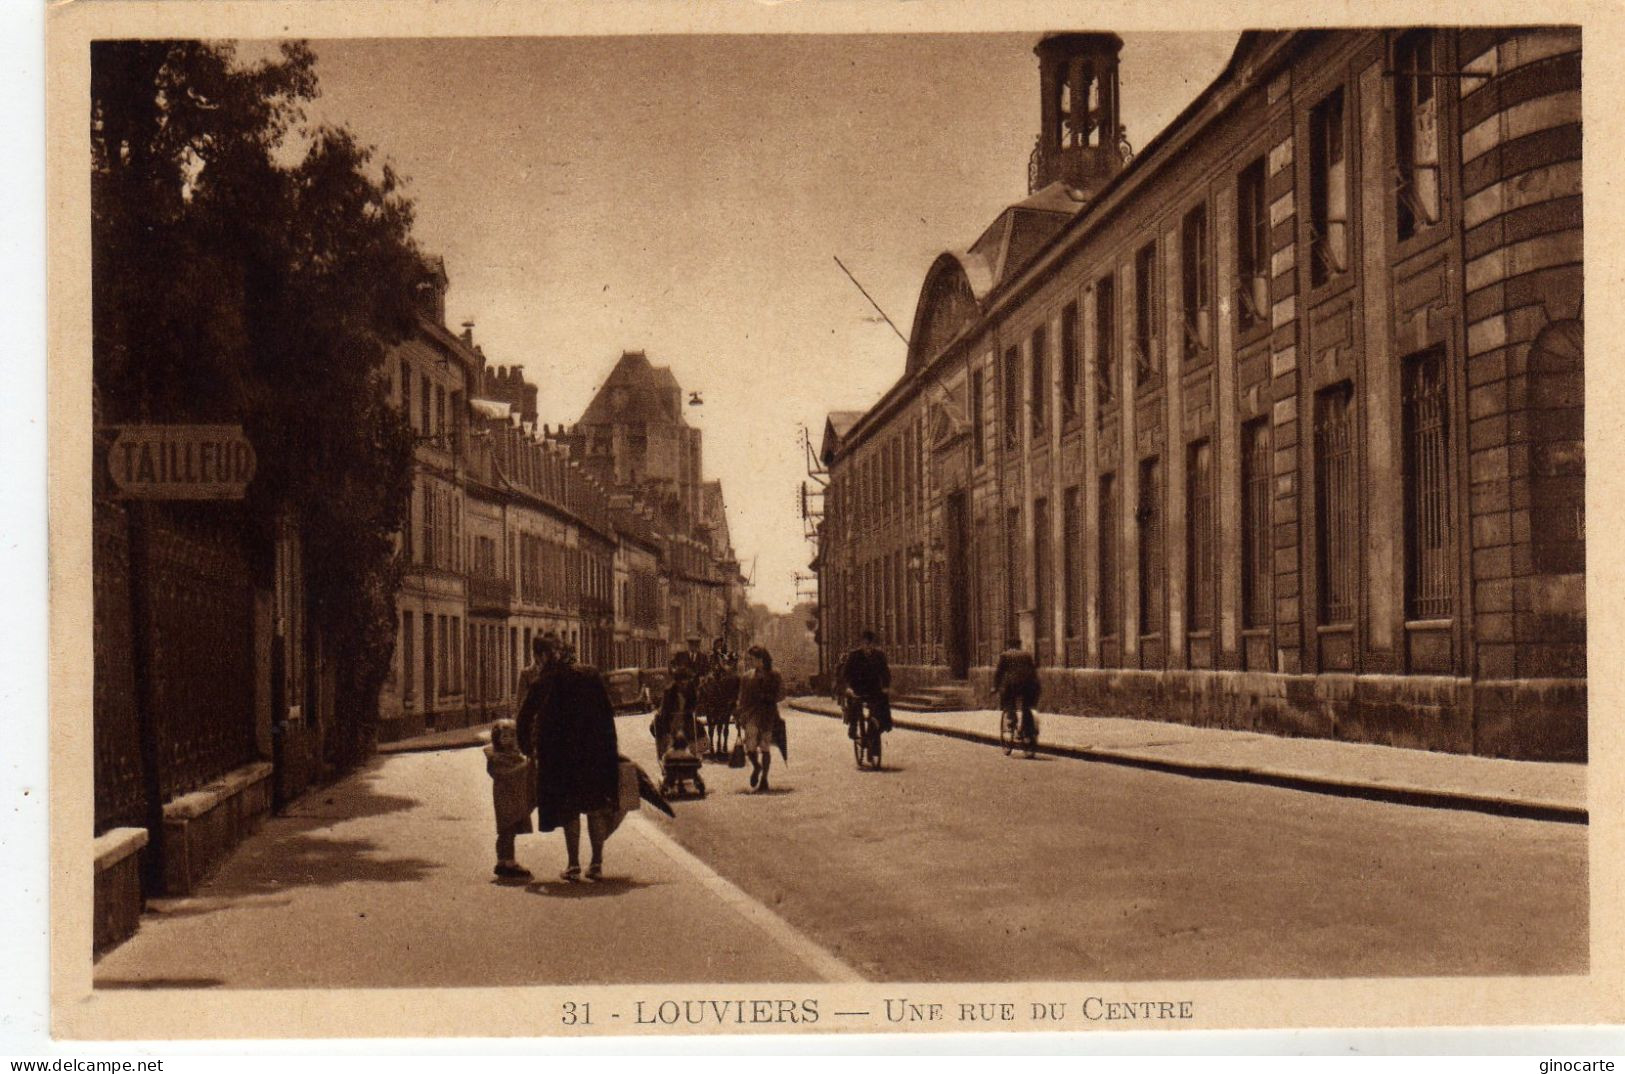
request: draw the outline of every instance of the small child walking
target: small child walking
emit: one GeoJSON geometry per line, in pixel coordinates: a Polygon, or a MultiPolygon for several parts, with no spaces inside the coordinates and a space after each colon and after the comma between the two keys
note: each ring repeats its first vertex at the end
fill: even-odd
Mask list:
{"type": "Polygon", "coordinates": [[[495,876],[506,879],[531,879],[532,873],[517,863],[515,856],[516,835],[533,832],[531,813],[534,807],[535,770],[533,761],[521,751],[517,726],[513,720],[503,719],[493,723],[490,745],[485,748],[486,766],[492,781],[493,801],[497,831],[495,876]]]}

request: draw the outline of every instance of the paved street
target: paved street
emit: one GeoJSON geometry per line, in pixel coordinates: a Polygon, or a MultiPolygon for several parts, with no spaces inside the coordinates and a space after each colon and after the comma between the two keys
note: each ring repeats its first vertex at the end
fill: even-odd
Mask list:
{"type": "MultiPolygon", "coordinates": [[[[1014,759],[986,746],[905,730],[888,737],[886,771],[858,772],[837,720],[789,713],[790,765],[775,759],[772,794],[746,794],[746,772],[706,766],[710,797],[680,804],[675,822],[645,811],[610,842],[606,884],[569,886],[555,879],[564,857],[558,835],[524,837],[519,856],[539,874],[529,888],[492,882],[488,787],[477,749],[391,755],[333,788],[311,795],[244,845],[196,898],[161,901],[135,936],[98,963],[98,985],[423,986],[830,979],[852,971],[874,980],[1095,979],[1557,973],[1583,969],[1587,942],[1585,827],[1369,802],[1055,758],[1014,759]]],[[[622,748],[654,771],[646,716],[619,720],[622,748]]]]}
{"type": "Polygon", "coordinates": [[[858,772],[838,720],[790,714],[790,766],[773,768],[774,795],[743,796],[744,774],[725,771],[713,779],[715,798],[660,825],[711,865],[866,976],[883,980],[1039,980],[1560,973],[1584,968],[1587,948],[1585,827],[1340,798],[1053,758],[1008,758],[995,748],[914,732],[888,735],[885,772],[858,772]]]}

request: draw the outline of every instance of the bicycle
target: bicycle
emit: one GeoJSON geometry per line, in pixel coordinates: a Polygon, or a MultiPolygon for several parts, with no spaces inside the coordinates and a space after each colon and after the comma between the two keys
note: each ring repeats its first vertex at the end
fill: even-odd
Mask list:
{"type": "Polygon", "coordinates": [[[858,769],[880,770],[881,766],[883,735],[880,722],[874,711],[875,700],[853,696],[850,703],[854,711],[853,717],[854,727],[852,738],[855,759],[858,769]]]}
{"type": "Polygon", "coordinates": [[[1026,722],[1022,718],[1022,705],[1018,698],[1012,703],[1004,706],[999,725],[1000,745],[1006,755],[1010,755],[1018,748],[1022,749],[1029,759],[1035,758],[1038,742],[1038,732],[1036,712],[1026,722]]]}

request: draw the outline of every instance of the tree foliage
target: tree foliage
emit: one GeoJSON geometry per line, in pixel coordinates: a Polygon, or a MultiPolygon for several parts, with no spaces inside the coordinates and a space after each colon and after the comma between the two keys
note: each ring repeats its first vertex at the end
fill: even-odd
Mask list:
{"type": "Polygon", "coordinates": [[[230,44],[189,41],[95,42],[92,53],[92,161],[94,372],[99,414],[106,421],[241,421],[256,446],[259,467],[248,506],[258,548],[267,549],[275,518],[290,507],[301,524],[312,619],[337,663],[341,719],[373,713],[393,642],[393,600],[400,576],[392,538],[404,521],[411,466],[411,431],[388,401],[384,355],[412,331],[427,267],[411,238],[412,208],[398,176],[345,128],[305,126],[304,106],[319,93],[313,54],[304,43],[285,43],[277,57],[244,64],[230,44]]]}

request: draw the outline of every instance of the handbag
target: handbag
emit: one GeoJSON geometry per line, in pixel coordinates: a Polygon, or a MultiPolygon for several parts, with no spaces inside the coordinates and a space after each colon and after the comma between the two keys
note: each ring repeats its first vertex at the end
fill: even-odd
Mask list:
{"type": "Polygon", "coordinates": [[[742,739],[735,741],[730,751],[728,759],[728,768],[739,769],[746,767],[746,752],[742,739]]]}

